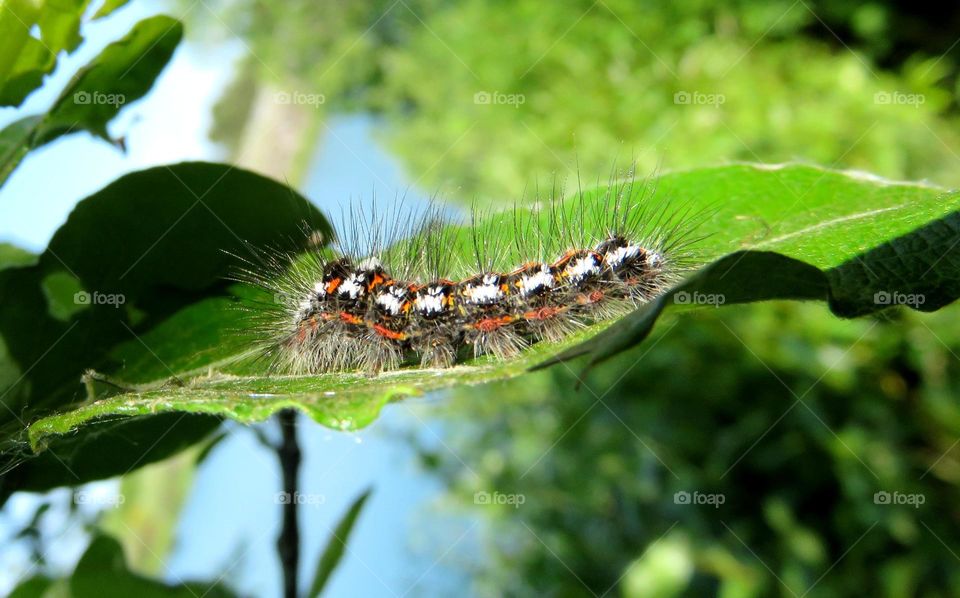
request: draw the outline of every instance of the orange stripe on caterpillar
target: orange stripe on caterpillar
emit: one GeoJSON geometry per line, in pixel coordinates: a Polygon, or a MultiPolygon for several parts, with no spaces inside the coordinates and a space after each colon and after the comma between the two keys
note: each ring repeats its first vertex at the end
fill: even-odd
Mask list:
{"type": "Polygon", "coordinates": [[[490,318],[483,318],[473,324],[470,324],[466,327],[478,330],[482,332],[491,332],[509,324],[515,321],[514,317],[507,315],[503,316],[490,318]]]}
{"type": "Polygon", "coordinates": [[[549,306],[526,312],[522,316],[527,320],[535,320],[540,321],[550,319],[567,311],[567,307],[557,307],[549,306]]]}
{"type": "Polygon", "coordinates": [[[379,336],[393,340],[401,341],[405,340],[409,337],[406,333],[394,331],[378,324],[372,324],[371,327],[379,336]]]}
{"type": "Polygon", "coordinates": [[[339,318],[340,320],[347,323],[356,325],[363,324],[364,320],[360,317],[350,313],[346,312],[339,312],[339,318]]]}
{"type": "Polygon", "coordinates": [[[384,277],[377,272],[367,286],[367,291],[371,292],[377,287],[383,284],[393,284],[394,281],[384,277]]]}

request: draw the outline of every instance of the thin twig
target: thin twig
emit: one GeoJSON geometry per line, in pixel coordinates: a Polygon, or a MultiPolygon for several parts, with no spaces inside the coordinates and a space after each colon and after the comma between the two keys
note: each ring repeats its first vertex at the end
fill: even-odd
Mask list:
{"type": "Polygon", "coordinates": [[[296,434],[296,410],[286,409],[279,412],[277,417],[282,433],[282,440],[277,450],[282,472],[284,498],[282,502],[283,516],[282,529],[277,542],[278,553],[281,561],[284,579],[284,598],[298,598],[299,530],[297,505],[298,473],[301,460],[301,453],[296,434]]]}

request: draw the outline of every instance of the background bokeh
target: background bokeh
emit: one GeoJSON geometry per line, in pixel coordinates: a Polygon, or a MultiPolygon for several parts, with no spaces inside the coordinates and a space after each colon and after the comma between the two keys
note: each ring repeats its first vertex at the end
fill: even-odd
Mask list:
{"type": "MultiPolygon", "coordinates": [[[[651,340],[583,378],[563,366],[516,380],[393,405],[364,437],[373,448],[357,454],[315,441],[331,434],[303,421],[308,453],[316,456],[304,483],[336,504],[305,532],[314,555],[348,498],[368,483],[384,498],[372,501],[331,593],[454,595],[795,596],[948,596],[960,594],[960,448],[960,331],[952,307],[932,315],[900,313],[853,321],[838,321],[824,306],[781,303],[707,310],[662,321],[651,340]],[[923,504],[894,504],[898,495],[923,504]],[[511,504],[486,504],[497,494],[511,504]]],[[[423,197],[437,193],[453,204],[518,202],[533,186],[607,177],[616,164],[647,173],[734,161],[802,161],[954,187],[960,182],[958,108],[960,9],[896,2],[735,1],[726,3],[610,0],[557,2],[453,0],[335,1],[185,0],[150,6],[185,20],[190,57],[220,65],[204,105],[190,101],[151,107],[170,122],[202,112],[202,151],[288,181],[331,213],[362,195],[423,197]]],[[[135,565],[168,576],[208,574],[233,558],[203,559],[205,545],[193,538],[244,524],[226,521],[208,528],[218,495],[259,447],[235,429],[172,502],[187,501],[174,547],[169,537],[152,540],[135,565]]],[[[268,596],[279,592],[278,568],[263,563],[261,576],[232,568],[224,573],[239,590],[268,596]]],[[[98,519],[135,548],[147,527],[128,506],[98,519]]],[[[273,536],[268,526],[262,537],[237,539],[258,546],[242,563],[271,559],[273,536]]],[[[176,471],[147,473],[163,483],[194,471],[190,459],[176,471]]],[[[167,87],[187,96],[198,84],[173,76],[167,87]]],[[[133,153],[152,143],[129,121],[133,153]]],[[[170,537],[176,509],[157,527],[170,537]]],[[[31,164],[9,188],[28,184],[31,164]]],[[[356,440],[338,436],[328,442],[343,447],[356,440]]]]}

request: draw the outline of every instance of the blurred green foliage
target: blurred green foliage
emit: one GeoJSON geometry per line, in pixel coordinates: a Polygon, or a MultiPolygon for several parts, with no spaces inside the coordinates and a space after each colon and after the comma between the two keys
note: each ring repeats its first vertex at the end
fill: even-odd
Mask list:
{"type": "Polygon", "coordinates": [[[426,464],[452,483],[452,504],[491,519],[488,547],[494,561],[478,564],[480,591],[485,594],[576,595],[620,590],[627,596],[671,596],[670,588],[702,595],[745,596],[853,596],[870,587],[883,596],[949,596],[960,590],[955,548],[960,545],[960,514],[955,503],[960,484],[960,455],[955,446],[960,430],[960,361],[960,327],[952,315],[892,314],[885,320],[836,320],[822,306],[781,304],[708,310],[663,324],[648,345],[637,348],[584,379],[580,392],[570,391],[577,381],[573,371],[562,366],[518,384],[499,384],[460,391],[444,409],[458,428],[443,447],[424,451],[426,464]],[[474,505],[475,492],[524,495],[521,506],[474,505]],[[918,493],[923,505],[885,504],[879,492],[890,492],[891,503],[918,493]],[[721,505],[695,504],[696,494],[723,496],[721,505]]]}
{"type": "Polygon", "coordinates": [[[348,3],[296,1],[273,5],[251,0],[223,0],[218,4],[231,28],[246,35],[258,60],[250,63],[270,85],[325,95],[327,111],[371,111],[383,115],[381,134],[423,188],[442,188],[457,197],[513,201],[527,184],[580,171],[588,180],[605,175],[615,157],[635,159],[641,172],[735,160],[764,161],[807,160],[826,165],[865,169],[891,178],[930,179],[949,186],[958,183],[956,145],[955,60],[932,43],[905,56],[898,35],[915,41],[915,28],[898,28],[905,20],[894,7],[878,3],[837,6],[829,3],[743,0],[728,3],[615,0],[563,2],[469,0],[348,3]],[[838,40],[836,31],[850,33],[849,43],[838,40]],[[891,71],[877,65],[894,61],[891,71]]]}

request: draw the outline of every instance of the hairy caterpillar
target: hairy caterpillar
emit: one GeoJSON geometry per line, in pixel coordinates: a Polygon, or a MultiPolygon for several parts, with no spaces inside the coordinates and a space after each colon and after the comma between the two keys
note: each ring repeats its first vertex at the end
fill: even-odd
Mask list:
{"type": "Polygon", "coordinates": [[[446,368],[467,357],[486,355],[508,360],[533,343],[559,340],[588,323],[619,317],[664,291],[688,267],[696,215],[654,201],[649,183],[631,179],[611,183],[593,194],[581,192],[563,202],[555,189],[544,201],[538,197],[534,209],[471,214],[469,224],[444,223],[435,205],[418,214],[394,218],[392,223],[358,209],[350,215],[350,237],[333,239],[332,248],[315,248],[296,254],[259,250],[235,278],[258,286],[274,300],[244,304],[259,353],[270,360],[273,370],[297,375],[358,369],[372,374],[406,365],[446,368]]]}

